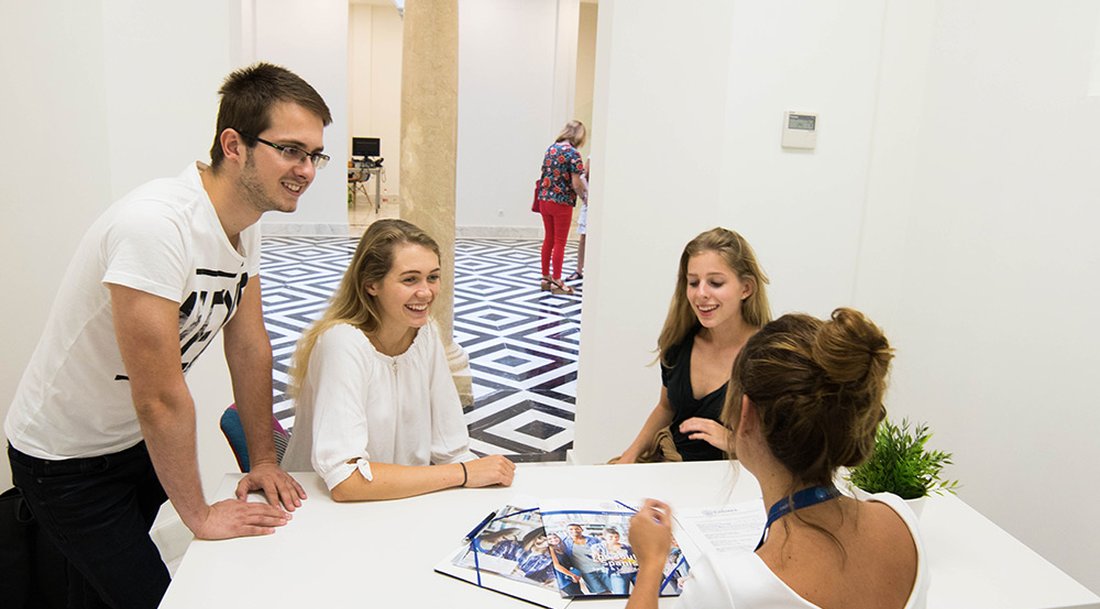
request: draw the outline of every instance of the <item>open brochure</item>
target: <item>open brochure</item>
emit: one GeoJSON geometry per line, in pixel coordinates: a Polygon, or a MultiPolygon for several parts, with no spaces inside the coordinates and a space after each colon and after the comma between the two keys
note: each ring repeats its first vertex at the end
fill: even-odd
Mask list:
{"type": "Polygon", "coordinates": [[[469,542],[462,545],[435,567],[435,571],[550,609],[564,609],[571,599],[560,594],[539,509],[533,506],[506,505],[496,510],[469,542]]]}
{"type": "MultiPolygon", "coordinates": [[[[604,595],[627,596],[633,588],[638,570],[638,563],[629,544],[629,521],[642,502],[575,500],[556,499],[540,502],[543,525],[550,541],[557,571],[556,576],[563,595],[571,597],[604,595]]],[[[661,596],[674,596],[680,593],[682,583],[690,567],[675,539],[664,566],[660,592],[661,596]]]]}
{"type": "MultiPolygon", "coordinates": [[[[629,544],[629,521],[641,502],[558,500],[542,500],[539,507],[510,504],[494,511],[485,522],[478,524],[471,539],[453,552],[435,567],[436,571],[528,602],[552,609],[563,609],[573,597],[628,596],[633,586],[638,568],[637,561],[629,544]]],[[[678,595],[690,567],[675,539],[663,570],[661,596],[678,595]]]]}

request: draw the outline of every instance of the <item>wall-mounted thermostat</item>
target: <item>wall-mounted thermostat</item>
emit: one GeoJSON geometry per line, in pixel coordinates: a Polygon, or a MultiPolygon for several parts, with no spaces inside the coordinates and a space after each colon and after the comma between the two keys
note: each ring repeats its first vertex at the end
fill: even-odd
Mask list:
{"type": "Polygon", "coordinates": [[[800,149],[814,149],[816,145],[816,130],[818,113],[785,111],[781,142],[782,147],[800,149]]]}

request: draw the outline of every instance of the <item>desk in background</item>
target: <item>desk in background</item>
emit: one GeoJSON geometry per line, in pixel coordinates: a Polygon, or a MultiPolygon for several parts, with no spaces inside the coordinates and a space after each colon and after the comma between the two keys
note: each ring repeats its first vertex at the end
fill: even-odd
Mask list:
{"type": "MultiPolygon", "coordinates": [[[[760,498],[759,488],[753,476],[724,462],[609,466],[581,466],[520,464],[511,488],[454,489],[408,499],[368,503],[338,504],[331,500],[322,481],[314,474],[295,474],[310,496],[288,525],[265,537],[192,542],[160,608],[164,609],[215,607],[437,607],[481,609],[521,609],[528,604],[433,572],[433,566],[458,546],[471,525],[515,496],[633,500],[652,495],[669,501],[673,507],[701,507],[760,498]]],[[[932,577],[928,600],[928,609],[1043,609],[1100,607],[1100,598],[955,497],[930,497],[920,520],[932,577]]],[[[623,607],[626,599],[586,599],[569,605],[581,609],[623,607]]],[[[227,475],[218,492],[218,498],[232,497],[239,475],[227,475]]],[[[661,607],[671,607],[676,599],[661,599],[661,607]]]]}
{"type": "Polygon", "coordinates": [[[348,207],[354,207],[356,192],[362,192],[369,202],[374,205],[375,213],[379,213],[382,200],[380,192],[381,186],[381,176],[384,170],[381,165],[368,165],[356,162],[347,168],[348,191],[348,207]],[[374,180],[375,195],[373,201],[367,191],[366,184],[370,179],[374,180]]]}

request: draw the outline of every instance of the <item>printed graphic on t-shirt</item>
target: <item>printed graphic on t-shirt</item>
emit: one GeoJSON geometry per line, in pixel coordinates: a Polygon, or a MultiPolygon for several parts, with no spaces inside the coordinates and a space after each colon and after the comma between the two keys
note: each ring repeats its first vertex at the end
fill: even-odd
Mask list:
{"type": "MultiPolygon", "coordinates": [[[[181,361],[182,372],[186,373],[209,344],[211,340],[233,315],[248,281],[248,273],[244,269],[237,273],[202,268],[197,269],[192,281],[193,289],[179,307],[179,322],[181,361]]],[[[128,381],[129,377],[124,374],[119,374],[115,376],[115,381],[128,381]]]]}
{"type": "Polygon", "coordinates": [[[179,319],[182,369],[186,373],[214,336],[232,316],[248,281],[248,274],[244,271],[237,273],[201,268],[196,270],[195,289],[183,302],[180,307],[179,319]]]}

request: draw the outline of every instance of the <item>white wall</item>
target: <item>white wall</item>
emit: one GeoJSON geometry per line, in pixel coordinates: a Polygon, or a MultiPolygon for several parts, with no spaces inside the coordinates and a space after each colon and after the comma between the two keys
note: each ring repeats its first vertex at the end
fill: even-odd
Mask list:
{"type": "Polygon", "coordinates": [[[325,153],[333,157],[327,167],[319,172],[293,214],[267,214],[261,222],[265,233],[298,232],[325,234],[347,234],[347,209],[346,170],[349,136],[347,75],[348,71],[348,0],[316,0],[309,2],[294,0],[248,0],[251,8],[254,37],[251,56],[245,63],[255,60],[269,61],[287,67],[309,82],[325,100],[331,111],[333,122],[325,131],[325,153]]]}
{"type": "MultiPolygon", "coordinates": [[[[463,0],[459,4],[459,99],[456,222],[460,235],[499,237],[535,237],[541,234],[541,216],[530,212],[532,192],[544,151],[566,122],[577,117],[590,127],[594,54],[595,5],[583,5],[578,0],[463,0]],[[575,106],[583,103],[583,115],[575,106]]],[[[588,144],[581,152],[587,154],[588,144]]]]}
{"type": "Polygon", "coordinates": [[[1100,498],[1086,469],[1100,459],[1100,414],[1087,379],[1098,364],[1095,310],[1100,290],[1093,278],[1098,267],[1095,160],[1100,152],[1100,100],[1088,96],[1100,5],[1085,0],[1042,5],[974,1],[927,4],[887,0],[808,2],[754,0],[701,3],[674,15],[648,2],[600,2],[593,158],[604,171],[593,179],[593,204],[581,347],[575,456],[581,461],[600,461],[623,449],[656,399],[660,378],[647,366],[672,285],[678,250],[696,232],[720,223],[745,232],[772,277],[775,313],[802,309],[821,316],[838,305],[856,304],[882,323],[899,352],[888,405],[893,413],[927,420],[936,432],[933,444],[957,456],[948,474],[962,479],[961,497],[1093,590],[1100,590],[1095,558],[1100,529],[1091,508],[1100,498]],[[784,109],[820,111],[818,149],[812,153],[787,153],[778,148],[780,120],[784,109]],[[653,132],[679,188],[661,179],[638,180],[641,166],[652,176],[647,136],[653,132]],[[657,38],[670,41],[657,52],[650,47],[657,38]]]}
{"type": "Polygon", "coordinates": [[[1053,3],[942,2],[933,11],[891,1],[884,39],[898,47],[882,69],[882,98],[876,128],[873,173],[884,177],[869,194],[863,256],[856,297],[870,309],[882,309],[898,353],[890,404],[894,412],[929,421],[936,432],[934,443],[956,454],[951,474],[962,479],[962,498],[1094,591],[1100,591],[1096,560],[1100,529],[1095,510],[1100,494],[1090,472],[1100,460],[1100,404],[1090,377],[1100,366],[1100,327],[1095,323],[1099,298],[1100,243],[1095,234],[1100,222],[1095,175],[1100,151],[1100,97],[1086,97],[1100,27],[1100,3],[1081,1],[1053,3]],[[914,123],[920,127],[903,140],[893,140],[891,130],[914,123]],[[914,27],[928,37],[905,40],[914,27]],[[908,84],[898,77],[915,66],[908,84]],[[888,268],[893,280],[878,281],[888,268]],[[903,142],[911,148],[896,155],[903,142]]]}
{"type": "Polygon", "coordinates": [[[230,60],[230,9],[225,2],[207,0],[189,10],[180,7],[170,8],[139,0],[113,0],[102,3],[103,83],[106,100],[106,118],[110,126],[107,153],[111,179],[111,199],[117,198],[153,177],[176,175],[196,160],[208,161],[216,125],[217,91],[226,74],[234,67],[230,60]],[[196,43],[195,32],[202,32],[201,44],[196,43]]]}
{"type": "MultiPolygon", "coordinates": [[[[399,191],[400,157],[400,124],[403,23],[394,5],[384,6],[361,4],[350,4],[348,44],[349,68],[349,112],[350,136],[355,137],[380,137],[386,175],[382,188],[382,196],[397,195],[399,191]]],[[[349,137],[347,144],[350,155],[351,142],[349,137]]]]}
{"type": "Polygon", "coordinates": [[[649,366],[675,281],[676,266],[682,246],[703,229],[734,222],[723,214],[719,199],[723,177],[723,124],[725,119],[732,5],[724,0],[709,0],[670,10],[665,3],[604,1],[600,3],[597,41],[592,162],[596,168],[591,186],[583,307],[574,454],[581,462],[601,462],[623,451],[660,395],[659,369],[649,366]],[[652,44],[657,39],[675,41],[674,45],[652,44]]]}
{"type": "MultiPolygon", "coordinates": [[[[0,196],[0,211],[4,219],[3,237],[0,241],[0,256],[6,261],[2,268],[2,281],[9,295],[4,305],[3,332],[5,347],[0,352],[0,419],[6,415],[17,384],[38,340],[61,275],[87,224],[107,206],[110,196],[109,138],[105,104],[103,35],[98,25],[103,18],[101,2],[83,2],[61,7],[46,3],[0,3],[0,22],[5,24],[5,35],[0,37],[0,82],[6,83],[0,101],[6,136],[12,145],[0,147],[0,158],[7,184],[0,196]]],[[[0,454],[0,489],[11,484],[6,450],[0,454]]]]}
{"type": "Polygon", "coordinates": [[[714,125],[724,124],[719,223],[740,232],[753,246],[771,280],[769,294],[775,315],[798,310],[824,317],[835,307],[851,302],[868,170],[868,146],[873,124],[883,5],[882,0],[832,0],[809,3],[802,0],[775,0],[771,2],[739,2],[734,4],[724,120],[714,125]],[[780,137],[784,110],[818,112],[817,149],[810,151],[781,148],[780,137]]]}
{"type": "Polygon", "coordinates": [[[556,0],[462,0],[459,4],[459,92],[456,194],[456,224],[460,227],[516,227],[541,228],[541,216],[530,211],[534,182],[538,178],[542,154],[565,122],[555,115],[555,100],[566,92],[555,90],[555,63],[557,4],[556,0]]]}

